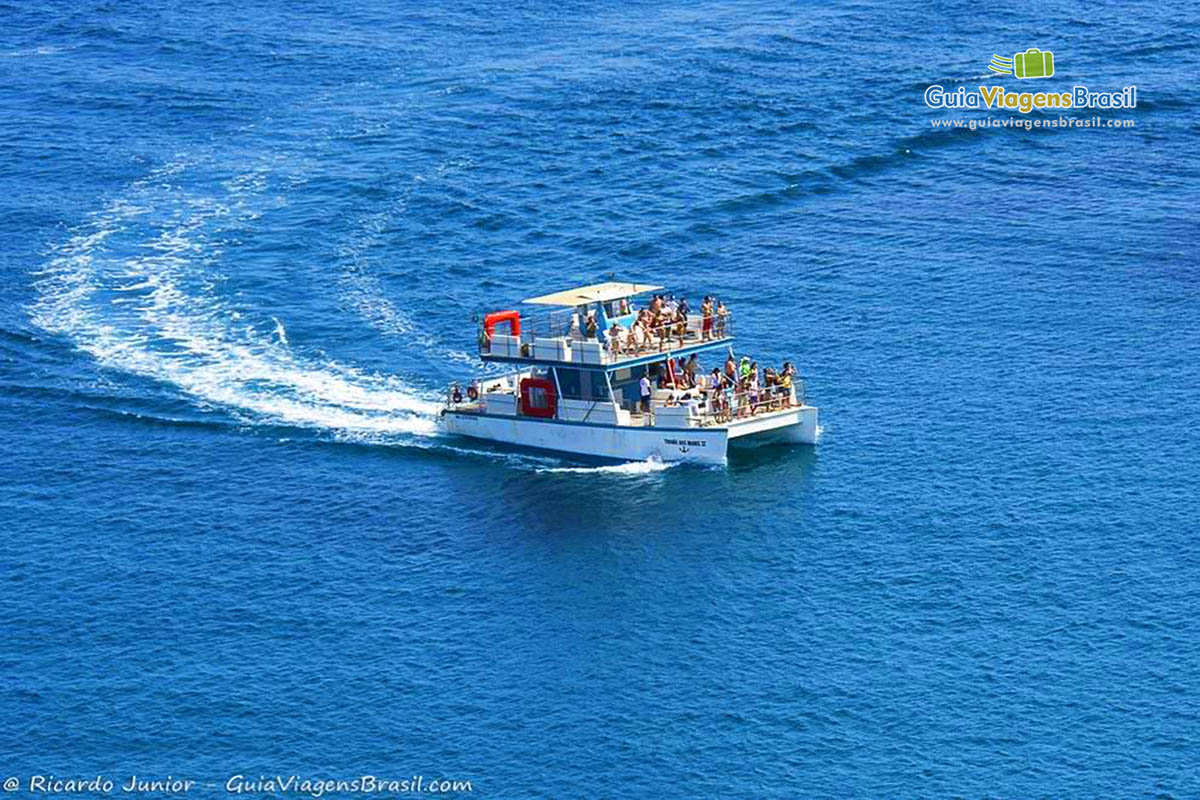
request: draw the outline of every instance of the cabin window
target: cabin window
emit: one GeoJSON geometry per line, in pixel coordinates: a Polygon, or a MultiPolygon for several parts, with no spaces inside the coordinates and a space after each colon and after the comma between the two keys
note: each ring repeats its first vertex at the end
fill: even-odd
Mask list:
{"type": "Polygon", "coordinates": [[[561,368],[556,368],[555,373],[557,377],[559,394],[564,398],[569,399],[592,400],[609,400],[608,386],[602,373],[596,371],[561,368]]]}
{"type": "Polygon", "coordinates": [[[628,298],[622,298],[620,299],[608,301],[603,304],[606,315],[610,318],[622,317],[632,312],[632,308],[628,298]]]}
{"type": "Polygon", "coordinates": [[[558,368],[555,370],[557,377],[559,391],[564,398],[579,398],[583,397],[583,378],[582,371],[577,369],[566,369],[558,368]]]}
{"type": "Polygon", "coordinates": [[[540,409],[544,409],[549,408],[548,398],[544,387],[529,386],[527,391],[528,393],[528,403],[531,408],[540,409]]]}

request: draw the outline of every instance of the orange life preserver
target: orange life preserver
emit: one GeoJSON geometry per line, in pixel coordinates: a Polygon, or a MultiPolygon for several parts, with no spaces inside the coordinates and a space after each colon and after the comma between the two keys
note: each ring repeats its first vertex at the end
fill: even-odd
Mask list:
{"type": "Polygon", "coordinates": [[[520,313],[515,310],[508,310],[506,311],[494,312],[485,316],[483,325],[485,334],[490,342],[496,325],[502,323],[508,323],[510,327],[511,336],[520,336],[520,313]]]}
{"type": "Polygon", "coordinates": [[[528,377],[520,380],[521,412],[525,416],[544,418],[553,418],[556,413],[556,391],[553,381],[543,378],[528,377]],[[544,393],[545,405],[536,405],[531,402],[532,389],[541,389],[544,393]]]}

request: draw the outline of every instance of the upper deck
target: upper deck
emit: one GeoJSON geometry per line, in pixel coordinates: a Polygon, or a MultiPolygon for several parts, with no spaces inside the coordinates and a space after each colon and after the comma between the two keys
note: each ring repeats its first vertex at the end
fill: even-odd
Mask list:
{"type": "Polygon", "coordinates": [[[478,340],[480,358],[489,361],[610,370],[621,369],[727,346],[733,341],[733,316],[714,300],[711,311],[706,314],[700,301],[684,315],[657,294],[636,304],[634,297],[663,289],[655,285],[609,282],[527,299],[526,304],[556,307],[552,310],[524,313],[515,310],[487,314],[480,326],[478,340]]]}

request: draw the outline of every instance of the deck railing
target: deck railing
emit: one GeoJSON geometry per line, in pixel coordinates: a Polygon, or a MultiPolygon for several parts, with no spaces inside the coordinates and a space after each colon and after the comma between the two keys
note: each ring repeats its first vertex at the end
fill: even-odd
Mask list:
{"type": "MultiPolygon", "coordinates": [[[[657,408],[671,407],[698,400],[697,411],[701,426],[726,423],[738,419],[749,418],[764,413],[785,410],[805,405],[805,390],[803,381],[794,378],[791,388],[776,385],[757,389],[735,390],[728,387],[717,391],[694,389],[698,396],[689,400],[669,401],[655,400],[651,406],[651,418],[657,408]]],[[[652,424],[648,419],[644,424],[652,424]]]]}
{"type": "Polygon", "coordinates": [[[735,334],[733,314],[726,313],[722,315],[689,315],[684,321],[672,321],[646,329],[639,326],[631,328],[621,327],[614,338],[609,331],[596,331],[595,336],[589,336],[585,327],[577,327],[555,314],[521,319],[520,338],[508,337],[504,329],[498,329],[489,337],[481,325],[478,332],[478,351],[481,356],[496,356],[580,363],[612,364],[657,353],[667,354],[692,345],[729,339],[735,334]],[[551,346],[551,342],[565,343],[565,350],[560,346],[550,351],[555,357],[539,355],[538,339],[545,346],[551,346]],[[580,345],[591,342],[600,344],[599,354],[586,355],[580,345]]]}
{"type": "MultiPolygon", "coordinates": [[[[665,407],[677,407],[697,400],[697,413],[700,427],[719,424],[805,405],[805,386],[802,380],[794,379],[791,388],[776,386],[738,390],[728,388],[717,390],[696,388],[682,391],[694,393],[691,397],[674,401],[656,400],[651,403],[649,415],[641,412],[639,403],[628,404],[626,410],[633,412],[637,420],[634,425],[653,426],[656,411],[665,407]]],[[[457,399],[453,387],[448,388],[444,404],[447,409],[477,402],[480,398],[479,393],[472,399],[468,393],[468,389],[460,386],[457,399]]],[[[558,400],[582,401],[590,404],[593,409],[611,401],[601,397],[569,393],[559,396],[558,400]]],[[[520,394],[515,387],[504,382],[497,382],[516,396],[516,407],[518,416],[521,412],[520,394]]],[[[588,421],[589,411],[582,421],[588,421]]]]}

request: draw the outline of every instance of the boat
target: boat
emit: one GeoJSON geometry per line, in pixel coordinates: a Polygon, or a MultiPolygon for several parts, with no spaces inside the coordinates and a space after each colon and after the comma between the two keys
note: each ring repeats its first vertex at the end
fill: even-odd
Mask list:
{"type": "Polygon", "coordinates": [[[478,317],[478,355],[485,363],[511,367],[511,372],[487,375],[449,387],[440,420],[450,434],[607,460],[726,463],[730,446],[771,442],[816,444],[819,410],[805,402],[803,383],[789,362],[759,379],[747,357],[735,355],[733,314],[721,303],[707,297],[697,311],[663,291],[663,286],[609,281],[522,300],[524,308],[497,311],[478,317]],[[718,363],[700,369],[700,355],[718,353],[718,363]]]}

